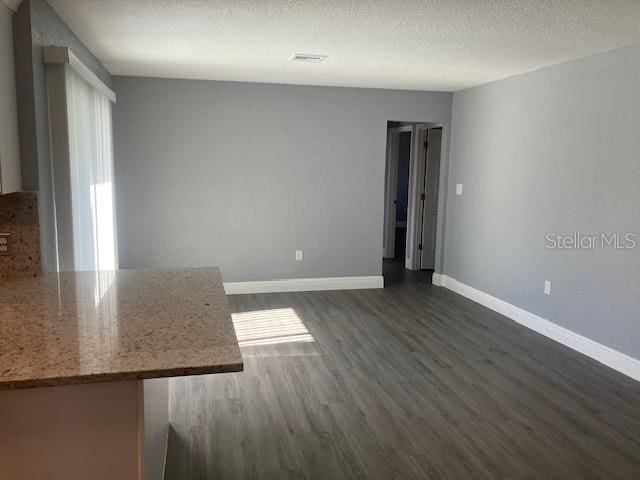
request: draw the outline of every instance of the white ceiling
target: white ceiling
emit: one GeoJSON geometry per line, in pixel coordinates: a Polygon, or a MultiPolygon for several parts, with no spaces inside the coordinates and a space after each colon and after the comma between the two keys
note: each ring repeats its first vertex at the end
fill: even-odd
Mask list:
{"type": "Polygon", "coordinates": [[[48,0],[58,13],[113,74],[262,82],[453,91],[537,69],[549,65],[626,45],[640,42],[640,0],[634,0],[238,0],[48,0]],[[319,64],[293,64],[289,59],[295,53],[327,54],[329,58],[319,64]]]}

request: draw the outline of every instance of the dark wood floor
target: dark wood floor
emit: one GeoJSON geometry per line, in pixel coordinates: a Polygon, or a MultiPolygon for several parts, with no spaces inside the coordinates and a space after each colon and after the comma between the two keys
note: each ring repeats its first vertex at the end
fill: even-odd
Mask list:
{"type": "Polygon", "coordinates": [[[172,425],[167,466],[167,479],[393,479],[640,479],[640,384],[449,291],[428,285],[427,274],[406,272],[394,264],[385,264],[387,288],[380,290],[250,295],[229,297],[244,343],[292,342],[242,347],[246,370],[242,373],[172,379],[171,406],[172,425]]]}

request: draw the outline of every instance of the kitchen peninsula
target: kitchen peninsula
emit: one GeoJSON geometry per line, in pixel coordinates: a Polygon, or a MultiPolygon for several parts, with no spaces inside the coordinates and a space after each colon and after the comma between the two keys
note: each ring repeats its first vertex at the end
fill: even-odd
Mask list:
{"type": "Polygon", "coordinates": [[[152,479],[161,478],[166,448],[168,417],[167,377],[242,371],[243,365],[219,270],[215,268],[124,270],[113,272],[69,272],[3,282],[0,291],[0,463],[5,478],[85,478],[152,479]]]}

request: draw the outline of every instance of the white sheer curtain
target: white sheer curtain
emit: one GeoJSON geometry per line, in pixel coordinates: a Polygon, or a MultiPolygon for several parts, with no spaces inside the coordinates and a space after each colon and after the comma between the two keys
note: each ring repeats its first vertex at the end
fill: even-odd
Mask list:
{"type": "Polygon", "coordinates": [[[87,82],[72,68],[66,68],[66,86],[69,132],[71,196],[75,269],[97,271],[116,270],[118,266],[115,223],[111,113],[111,102],[105,95],[87,82]]]}

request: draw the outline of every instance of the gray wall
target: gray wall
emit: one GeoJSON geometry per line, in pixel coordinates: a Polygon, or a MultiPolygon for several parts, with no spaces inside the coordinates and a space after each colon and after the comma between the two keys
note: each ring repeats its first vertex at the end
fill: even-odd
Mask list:
{"type": "Polygon", "coordinates": [[[14,54],[16,81],[16,91],[18,110],[18,123],[23,191],[38,191],[38,165],[36,131],[34,87],[32,46],[31,5],[30,0],[24,0],[13,17],[14,54]]]}
{"type": "Polygon", "coordinates": [[[108,85],[112,84],[109,73],[44,0],[23,0],[14,17],[14,46],[16,66],[16,76],[23,190],[40,192],[40,216],[43,268],[48,271],[56,270],[55,225],[51,176],[51,159],[50,155],[46,69],[42,59],[42,47],[50,45],[69,47],[80,60],[108,85]]]}
{"type": "Polygon", "coordinates": [[[445,273],[463,282],[615,349],[640,359],[640,250],[628,251],[599,250],[593,251],[547,250],[546,232],[640,232],[640,134],[640,46],[634,46],[560,65],[454,94],[452,139],[446,226],[445,273]],[[552,297],[542,295],[545,277],[553,282],[552,297]],[[464,183],[464,196],[455,196],[455,183],[464,183]]]}
{"type": "Polygon", "coordinates": [[[450,122],[451,93],[410,92],[203,81],[113,77],[118,100],[114,108],[114,134],[120,268],[220,265],[226,281],[251,281],[289,278],[380,275],[381,271],[384,179],[387,120],[450,122]],[[295,249],[304,249],[304,262],[295,262],[295,249]]]}

